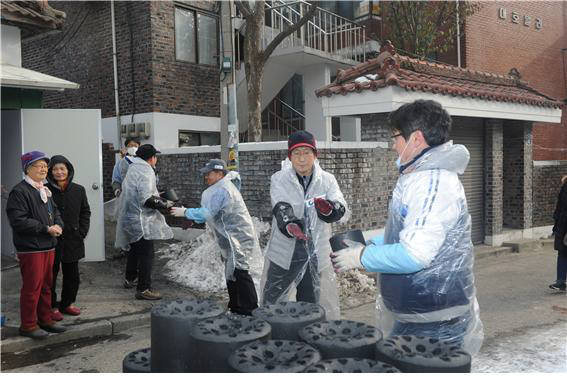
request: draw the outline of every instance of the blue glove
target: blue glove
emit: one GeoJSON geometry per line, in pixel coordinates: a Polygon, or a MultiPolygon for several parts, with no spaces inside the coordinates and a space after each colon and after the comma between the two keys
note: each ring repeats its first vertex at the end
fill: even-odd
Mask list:
{"type": "Polygon", "coordinates": [[[185,211],[185,216],[187,219],[195,221],[197,223],[201,224],[205,222],[208,217],[210,217],[210,213],[209,212],[206,208],[202,207],[203,208],[190,208],[185,211]]]}

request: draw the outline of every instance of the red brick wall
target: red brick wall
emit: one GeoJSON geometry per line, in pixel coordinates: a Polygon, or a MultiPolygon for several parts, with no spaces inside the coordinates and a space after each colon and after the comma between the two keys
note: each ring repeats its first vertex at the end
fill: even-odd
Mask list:
{"type": "MultiPolygon", "coordinates": [[[[467,20],[466,33],[466,42],[467,68],[504,74],[514,67],[518,69],[523,79],[540,92],[560,100],[567,98],[567,85],[565,77],[567,66],[567,52],[563,52],[565,63],[563,62],[561,49],[567,47],[567,2],[557,1],[551,2],[538,1],[534,2],[484,2],[481,10],[467,20]],[[516,24],[511,21],[511,14],[514,10],[520,15],[520,23],[516,24]],[[506,20],[498,18],[500,7],[507,9],[507,16],[506,20]],[[539,31],[534,26],[535,18],[543,19],[543,26],[539,31]],[[524,15],[531,16],[532,21],[529,27],[523,25],[524,15]]],[[[536,123],[533,129],[533,160],[567,160],[567,107],[563,106],[562,124],[536,123]]]]}
{"type": "MultiPolygon", "coordinates": [[[[170,1],[152,1],[151,6],[152,29],[151,38],[153,57],[152,65],[153,77],[153,111],[158,112],[178,113],[217,117],[220,116],[220,105],[219,70],[217,66],[203,65],[176,60],[175,50],[174,3],[170,1]]],[[[192,1],[187,2],[191,7],[215,12],[214,1],[192,1]]]]}
{"type": "MultiPolygon", "coordinates": [[[[208,116],[220,116],[219,80],[218,67],[175,61],[174,1],[115,1],[115,17],[120,110],[122,114],[152,112],[161,112],[208,116]],[[129,21],[133,30],[131,46],[129,21]]],[[[80,84],[80,89],[61,92],[51,91],[44,92],[44,108],[101,108],[102,118],[115,116],[110,3],[106,1],[69,2],[49,2],[54,8],[66,12],[67,16],[62,32],[22,42],[22,62],[24,67],[32,69],[80,84]]],[[[192,7],[214,12],[215,1],[178,1],[192,7]]]]}

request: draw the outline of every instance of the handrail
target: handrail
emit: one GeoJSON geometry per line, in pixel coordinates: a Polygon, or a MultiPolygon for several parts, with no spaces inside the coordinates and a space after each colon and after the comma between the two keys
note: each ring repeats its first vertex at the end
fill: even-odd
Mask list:
{"type": "MultiPolygon", "coordinates": [[[[354,61],[353,65],[365,61],[366,43],[365,27],[353,21],[324,9],[317,7],[314,17],[285,39],[281,46],[292,47],[298,45],[340,56],[345,59],[354,61]]],[[[275,0],[272,5],[266,3],[265,9],[271,13],[267,18],[270,22],[270,30],[264,31],[262,40],[265,45],[269,44],[278,34],[277,30],[282,30],[286,27],[295,23],[307,12],[307,6],[311,5],[303,0],[288,2],[281,0],[275,0]],[[293,6],[299,5],[299,9],[293,6]]]]}
{"type": "Polygon", "coordinates": [[[283,105],[299,115],[301,118],[305,119],[305,115],[301,113],[296,109],[291,106],[284,101],[278,98],[274,98],[276,99],[283,105]]]}

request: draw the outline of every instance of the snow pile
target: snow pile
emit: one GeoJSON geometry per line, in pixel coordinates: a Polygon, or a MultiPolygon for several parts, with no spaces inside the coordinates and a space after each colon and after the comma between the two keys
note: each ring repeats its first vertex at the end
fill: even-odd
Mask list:
{"type": "MultiPolygon", "coordinates": [[[[207,294],[220,294],[226,292],[226,283],[224,275],[224,265],[220,257],[220,251],[212,233],[207,229],[203,234],[189,241],[185,241],[169,245],[160,249],[158,253],[161,258],[168,258],[165,267],[166,275],[169,279],[200,293],[207,294]]],[[[251,261],[251,274],[256,286],[259,287],[259,280],[261,276],[263,265],[263,256],[255,256],[251,261]]],[[[253,222],[257,233],[260,237],[270,229],[270,225],[253,217],[253,222]]]]}
{"type": "Polygon", "coordinates": [[[567,360],[566,356],[567,348],[566,342],[567,336],[567,327],[563,322],[558,325],[544,329],[536,328],[530,329],[521,335],[514,334],[510,336],[497,338],[495,342],[482,348],[480,352],[472,361],[472,373],[504,373],[512,371],[516,373],[531,373],[535,372],[542,373],[560,372],[567,373],[567,360]]]}
{"type": "Polygon", "coordinates": [[[371,302],[376,296],[376,286],[374,278],[367,275],[356,269],[337,274],[337,278],[339,287],[339,297],[342,307],[347,307],[356,306],[367,302],[371,302]]]}
{"type": "MultiPolygon", "coordinates": [[[[165,273],[167,278],[189,288],[197,293],[218,295],[226,293],[226,283],[224,275],[224,265],[220,258],[220,252],[212,233],[207,230],[197,237],[189,241],[184,241],[169,245],[158,250],[159,257],[167,259],[165,266],[165,273]]],[[[350,307],[373,301],[376,295],[376,287],[374,279],[357,270],[351,270],[337,275],[341,305],[343,307],[350,307]]],[[[259,255],[251,258],[250,263],[250,273],[259,294],[260,281],[263,271],[264,257],[259,255]]],[[[254,217],[253,221],[255,229],[260,241],[261,247],[264,251],[270,235],[271,223],[263,222],[254,217]]]]}

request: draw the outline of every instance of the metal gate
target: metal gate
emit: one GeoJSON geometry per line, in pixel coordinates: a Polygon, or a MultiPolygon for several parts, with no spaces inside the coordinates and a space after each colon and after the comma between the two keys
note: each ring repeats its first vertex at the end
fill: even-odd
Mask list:
{"type": "Polygon", "coordinates": [[[462,176],[459,176],[464,187],[472,223],[472,228],[471,237],[474,244],[484,243],[484,199],[485,195],[484,190],[484,130],[483,119],[479,118],[467,118],[453,117],[453,128],[450,137],[455,144],[462,144],[466,146],[470,153],[470,160],[467,168],[462,176]]]}

